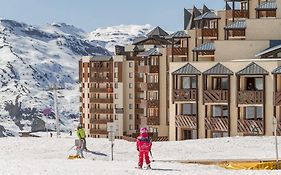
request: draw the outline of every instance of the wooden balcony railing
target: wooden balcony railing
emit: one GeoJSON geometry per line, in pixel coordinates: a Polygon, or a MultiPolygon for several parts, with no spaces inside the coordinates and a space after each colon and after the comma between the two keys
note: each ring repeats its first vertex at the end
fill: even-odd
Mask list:
{"type": "Polygon", "coordinates": [[[274,17],[278,16],[276,15],[276,13],[277,15],[276,10],[271,10],[273,11],[259,11],[258,14],[259,18],[274,17]]]}
{"type": "Polygon", "coordinates": [[[238,104],[263,104],[263,91],[259,90],[261,91],[238,91],[238,95],[237,98],[238,104]]]}
{"type": "Polygon", "coordinates": [[[111,67],[95,67],[91,68],[91,71],[94,72],[113,72],[113,67],[109,66],[111,67]]]}
{"type": "Polygon", "coordinates": [[[247,10],[226,10],[226,17],[227,19],[235,17],[233,18],[248,18],[249,11],[247,10]]]}
{"type": "Polygon", "coordinates": [[[264,131],[264,127],[263,120],[238,120],[238,132],[241,133],[242,133],[246,135],[263,135],[264,131]]]}
{"type": "Polygon", "coordinates": [[[113,114],[113,109],[99,109],[91,108],[90,111],[91,113],[98,114],[113,114]]]}
{"type": "Polygon", "coordinates": [[[147,90],[150,91],[148,90],[152,91],[156,91],[159,90],[159,83],[147,83],[147,90]]]}
{"type": "Polygon", "coordinates": [[[144,114],[144,109],[140,108],[136,108],[135,111],[136,114],[144,114]]]}
{"type": "Polygon", "coordinates": [[[218,31],[215,27],[215,29],[203,28],[205,29],[198,29],[198,36],[209,37],[217,37],[218,35],[218,31]]]}
{"type": "Polygon", "coordinates": [[[154,100],[147,100],[147,107],[150,108],[159,108],[159,104],[160,106],[159,101],[160,100],[156,100],[152,99],[154,100]]]}
{"type": "Polygon", "coordinates": [[[174,89],[173,92],[173,99],[175,102],[180,101],[196,101],[196,97],[197,91],[196,89],[174,89]]]}
{"type": "Polygon", "coordinates": [[[113,119],[99,119],[91,118],[90,121],[91,124],[107,124],[109,122],[113,122],[113,119]]]}
{"type": "Polygon", "coordinates": [[[280,136],[281,136],[281,122],[279,121],[277,125],[277,135],[280,136]]]}
{"type": "Polygon", "coordinates": [[[274,94],[275,98],[275,101],[274,99],[275,105],[276,106],[281,106],[281,92],[275,92],[275,96],[274,94]]]}
{"type": "Polygon", "coordinates": [[[147,118],[147,124],[150,125],[160,125],[160,117],[158,116],[150,116],[148,117],[147,118]]]}
{"type": "Polygon", "coordinates": [[[228,33],[228,37],[243,37],[243,39],[246,35],[246,30],[245,29],[243,30],[229,30],[228,33]]]}
{"type": "Polygon", "coordinates": [[[204,103],[227,103],[228,101],[228,90],[205,90],[204,93],[203,99],[204,103]]]}
{"type": "MultiPolygon", "coordinates": [[[[173,55],[177,56],[181,56],[189,54],[188,53],[187,48],[186,47],[182,47],[178,48],[174,47],[173,50],[173,55]]],[[[172,55],[172,48],[170,47],[168,48],[167,49],[167,55],[172,55]]]]}
{"type": "Polygon", "coordinates": [[[108,76],[110,77],[91,77],[91,81],[94,82],[102,82],[100,83],[105,82],[113,82],[113,76],[108,76]]]}
{"type": "Polygon", "coordinates": [[[205,125],[206,129],[213,131],[226,132],[228,132],[228,119],[226,118],[216,118],[213,117],[209,118],[205,118],[205,125]]]}
{"type": "Polygon", "coordinates": [[[98,135],[96,134],[103,135],[107,135],[108,134],[107,130],[103,129],[90,129],[90,133],[94,135],[98,135]]]}
{"type": "Polygon", "coordinates": [[[90,88],[90,92],[101,93],[113,93],[113,88],[92,88],[94,87],[90,88]]]}
{"type": "Polygon", "coordinates": [[[149,73],[150,69],[150,66],[146,65],[147,66],[137,66],[137,73],[149,73]]]}
{"type": "Polygon", "coordinates": [[[176,127],[178,127],[190,129],[194,130],[197,129],[197,117],[195,116],[177,115],[175,119],[176,119],[175,124],[176,122],[176,127]]]}
{"type": "Polygon", "coordinates": [[[147,100],[141,100],[141,102],[139,106],[139,107],[143,109],[147,108],[148,104],[147,106],[147,100]]]}
{"type": "Polygon", "coordinates": [[[144,82],[144,78],[141,77],[137,77],[136,75],[135,80],[137,82],[144,82]]]}
{"type": "Polygon", "coordinates": [[[90,103],[113,103],[113,98],[101,99],[103,98],[90,98],[90,103]]]}
{"type": "Polygon", "coordinates": [[[142,99],[138,98],[135,98],[135,102],[136,104],[140,104],[142,99]]]}
{"type": "Polygon", "coordinates": [[[135,87],[135,92],[143,92],[142,88],[138,87],[135,87]]]}
{"type": "Polygon", "coordinates": [[[154,65],[150,66],[150,73],[159,73],[159,66],[157,65],[154,65]]]}

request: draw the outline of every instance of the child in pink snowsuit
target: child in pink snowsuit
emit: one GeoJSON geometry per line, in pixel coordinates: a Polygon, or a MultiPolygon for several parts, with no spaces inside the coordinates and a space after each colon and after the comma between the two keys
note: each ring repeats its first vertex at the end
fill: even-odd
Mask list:
{"type": "Polygon", "coordinates": [[[149,152],[150,152],[152,145],[152,141],[150,137],[149,137],[147,132],[147,128],[141,128],[140,131],[141,134],[137,137],[137,143],[136,141],[137,149],[139,152],[139,162],[138,164],[139,168],[142,168],[143,163],[143,159],[144,157],[148,168],[150,168],[149,152]]]}

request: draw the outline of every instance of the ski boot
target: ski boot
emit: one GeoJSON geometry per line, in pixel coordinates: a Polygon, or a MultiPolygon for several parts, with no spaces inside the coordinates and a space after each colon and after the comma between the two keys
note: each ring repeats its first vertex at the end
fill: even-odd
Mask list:
{"type": "Polygon", "coordinates": [[[151,164],[148,164],[146,169],[149,170],[151,170],[152,169],[150,165],[151,164]]]}

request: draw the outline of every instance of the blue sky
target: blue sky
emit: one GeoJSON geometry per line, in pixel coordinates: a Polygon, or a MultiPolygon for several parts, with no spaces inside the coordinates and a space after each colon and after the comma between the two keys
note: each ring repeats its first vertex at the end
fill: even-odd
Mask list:
{"type": "Polygon", "coordinates": [[[169,31],[181,30],[183,27],[183,8],[191,8],[195,5],[200,7],[205,3],[209,8],[218,9],[222,9],[224,6],[224,0],[0,0],[0,17],[3,19],[11,19],[30,24],[39,25],[54,22],[63,22],[74,25],[83,29],[86,31],[91,31],[99,27],[103,27],[122,24],[151,24],[155,26],[158,25],[169,31]]]}

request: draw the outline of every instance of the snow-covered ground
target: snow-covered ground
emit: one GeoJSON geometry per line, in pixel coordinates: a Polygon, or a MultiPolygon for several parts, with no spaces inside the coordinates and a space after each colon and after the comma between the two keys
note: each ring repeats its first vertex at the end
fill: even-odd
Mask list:
{"type": "MultiPolygon", "coordinates": [[[[135,168],[137,164],[137,152],[135,148],[135,143],[131,143],[121,140],[114,141],[114,161],[111,161],[110,153],[111,143],[106,139],[87,139],[87,147],[92,150],[110,155],[107,157],[93,155],[89,153],[85,153],[86,159],[76,160],[67,160],[68,155],[75,154],[74,150],[69,150],[74,144],[74,137],[65,135],[58,139],[54,137],[28,138],[1,138],[0,143],[1,147],[0,152],[0,174],[7,175],[38,175],[36,174],[45,175],[60,175],[64,174],[71,175],[86,175],[90,174],[107,175],[113,174],[116,175],[143,175],[147,174],[158,175],[184,174],[201,175],[258,175],[281,174],[281,171],[256,171],[244,170],[234,171],[228,170],[212,165],[212,166],[192,164],[184,164],[173,162],[162,162],[156,161],[151,163],[154,170],[150,171],[144,170],[139,170],[135,168]]],[[[275,159],[274,137],[236,137],[234,138],[208,139],[189,141],[153,143],[153,147],[152,151],[155,160],[190,160],[223,159],[275,159]]],[[[281,137],[278,142],[281,143],[281,137]]],[[[46,136],[45,132],[42,136],[46,136]]]]}

